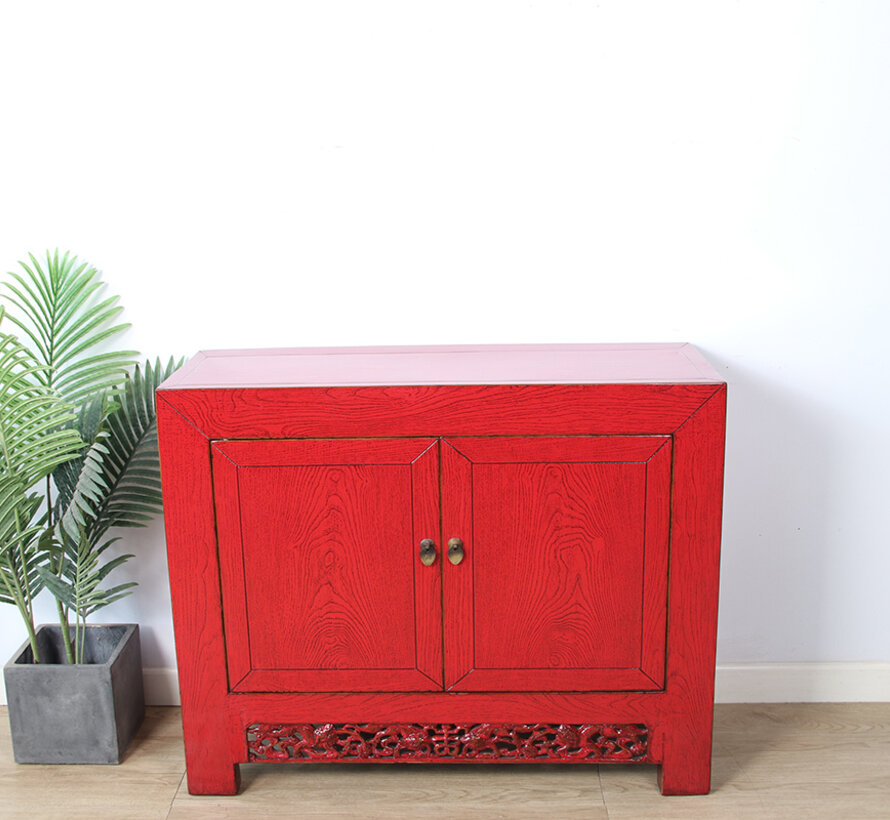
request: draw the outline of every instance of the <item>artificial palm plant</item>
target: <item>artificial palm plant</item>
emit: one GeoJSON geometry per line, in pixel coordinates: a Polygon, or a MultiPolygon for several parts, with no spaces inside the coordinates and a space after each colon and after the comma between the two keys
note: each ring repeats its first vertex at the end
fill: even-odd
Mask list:
{"type": "Polygon", "coordinates": [[[143,369],[138,365],[113,394],[107,390],[93,397],[81,407],[75,422],[76,428],[86,445],[76,458],[59,465],[51,474],[57,490],[54,517],[58,524],[55,535],[49,546],[49,562],[39,567],[38,571],[45,585],[64,609],[65,624],[71,611],[76,618],[72,650],[75,663],[83,663],[83,627],[88,615],[128,594],[135,583],[130,582],[103,589],[100,585],[111,571],[133,556],[121,555],[102,563],[104,551],[119,539],[107,535],[111,527],[142,527],[162,509],[155,415],[154,390],[177,367],[172,360],[166,366],[146,362],[143,369]]]}
{"type": "MultiPolygon", "coordinates": [[[[26,337],[29,350],[10,337],[21,362],[12,372],[25,372],[28,388],[56,411],[33,437],[42,447],[53,441],[55,457],[46,456],[15,485],[0,484],[0,544],[0,568],[13,570],[21,587],[27,579],[28,593],[19,607],[33,636],[33,612],[29,602],[44,584],[55,597],[66,656],[70,663],[83,662],[83,623],[89,614],[128,593],[134,584],[126,583],[102,590],[101,585],[109,573],[132,556],[124,555],[105,561],[103,553],[118,539],[108,537],[109,528],[142,526],[162,508],[155,424],[154,390],[177,366],[175,362],[135,365],[135,351],[107,350],[108,343],[130,325],[117,322],[121,309],[115,296],[105,296],[99,271],[67,253],[54,252],[42,264],[32,255],[6,285],[6,299],[18,312],[8,317],[26,337]],[[24,486],[18,517],[6,515],[5,497],[16,498],[14,487],[24,486]],[[73,639],[68,625],[72,611],[76,620],[73,639]],[[30,511],[29,526],[14,528],[30,511]],[[42,482],[42,497],[33,486],[42,482]]],[[[4,428],[17,429],[21,418],[9,415],[0,405],[0,436],[4,428]]],[[[32,640],[35,661],[39,661],[36,643],[32,640]]]]}
{"type": "MultiPolygon", "coordinates": [[[[47,478],[58,465],[76,456],[83,446],[82,440],[70,423],[74,417],[73,406],[63,401],[46,383],[46,370],[14,336],[0,331],[0,601],[15,605],[24,619],[35,660],[40,661],[34,626],[33,599],[41,590],[44,581],[38,571],[52,529],[47,511],[41,512],[43,498],[33,488],[47,478]]],[[[0,320],[4,310],[0,306],[0,320]]]]}

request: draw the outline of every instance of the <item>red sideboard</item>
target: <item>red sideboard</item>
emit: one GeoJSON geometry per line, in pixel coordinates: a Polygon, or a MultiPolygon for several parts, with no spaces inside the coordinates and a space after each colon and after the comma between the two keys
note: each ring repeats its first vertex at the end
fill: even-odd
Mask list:
{"type": "Polygon", "coordinates": [[[190,792],[230,794],[238,789],[238,764],[248,762],[631,762],[659,764],[664,794],[698,794],[709,790],[726,385],[692,346],[642,344],[250,350],[201,352],[159,388],[157,396],[167,539],[190,792]]]}

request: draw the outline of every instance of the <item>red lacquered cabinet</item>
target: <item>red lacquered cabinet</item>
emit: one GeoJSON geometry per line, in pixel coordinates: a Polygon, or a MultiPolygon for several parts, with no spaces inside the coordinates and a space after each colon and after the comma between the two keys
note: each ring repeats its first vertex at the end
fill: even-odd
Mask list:
{"type": "Polygon", "coordinates": [[[238,764],[246,762],[634,762],[659,764],[663,794],[697,794],[709,790],[726,385],[689,344],[299,349],[201,352],[158,389],[158,415],[169,561],[190,792],[230,794],[238,789],[238,764]]]}

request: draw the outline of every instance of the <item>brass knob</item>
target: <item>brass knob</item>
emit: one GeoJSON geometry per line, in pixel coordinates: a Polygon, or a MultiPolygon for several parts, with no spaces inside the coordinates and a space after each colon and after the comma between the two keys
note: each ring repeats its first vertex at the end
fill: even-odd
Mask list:
{"type": "Polygon", "coordinates": [[[420,561],[426,566],[430,566],[436,561],[436,547],[434,541],[428,538],[420,540],[420,561]]]}
{"type": "Polygon", "coordinates": [[[453,565],[459,565],[465,556],[463,543],[460,538],[454,537],[449,540],[448,545],[448,558],[453,565]]]}

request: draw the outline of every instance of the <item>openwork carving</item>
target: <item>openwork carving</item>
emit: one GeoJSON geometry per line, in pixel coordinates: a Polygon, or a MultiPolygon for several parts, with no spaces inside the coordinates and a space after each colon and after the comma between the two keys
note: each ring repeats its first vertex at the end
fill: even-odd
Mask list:
{"type": "Polygon", "coordinates": [[[253,724],[247,728],[248,761],[294,762],[327,760],[430,761],[449,759],[481,761],[487,760],[607,762],[641,762],[646,760],[648,751],[648,728],[640,724],[559,724],[326,724],[253,724]]]}

